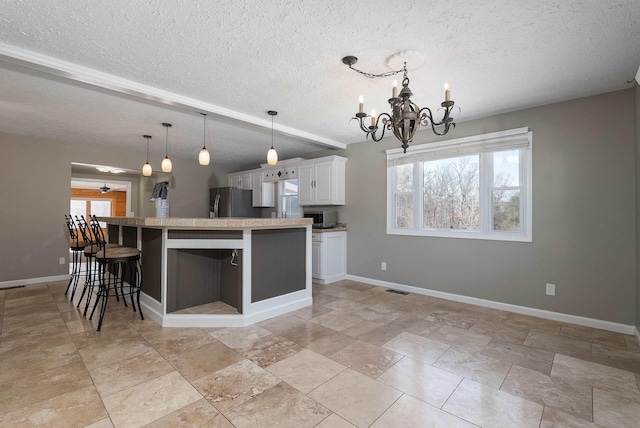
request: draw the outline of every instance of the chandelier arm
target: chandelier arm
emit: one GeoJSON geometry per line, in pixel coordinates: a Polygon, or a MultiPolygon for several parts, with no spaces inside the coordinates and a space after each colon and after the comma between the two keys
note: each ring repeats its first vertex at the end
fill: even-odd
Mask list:
{"type": "Polygon", "coordinates": [[[445,109],[445,113],[442,120],[439,122],[434,122],[432,114],[430,108],[426,107],[422,108],[419,112],[419,117],[422,117],[424,114],[424,118],[429,120],[432,130],[436,135],[441,136],[445,135],[448,132],[451,125],[455,128],[455,124],[450,116],[451,106],[447,106],[445,109]],[[437,132],[436,126],[441,126],[444,125],[444,132],[437,132]]]}
{"type": "Polygon", "coordinates": [[[359,123],[361,130],[367,134],[367,136],[373,131],[364,125],[364,118],[369,116],[363,116],[355,118],[359,120],[359,123]]]}
{"type": "Polygon", "coordinates": [[[371,136],[373,140],[377,142],[384,138],[385,131],[387,128],[387,124],[392,120],[391,116],[387,113],[382,113],[378,115],[375,126],[371,132],[371,136]],[[382,122],[382,126],[380,128],[379,124],[380,120],[384,117],[382,122]],[[376,135],[376,132],[381,129],[381,132],[379,136],[376,135]]]}

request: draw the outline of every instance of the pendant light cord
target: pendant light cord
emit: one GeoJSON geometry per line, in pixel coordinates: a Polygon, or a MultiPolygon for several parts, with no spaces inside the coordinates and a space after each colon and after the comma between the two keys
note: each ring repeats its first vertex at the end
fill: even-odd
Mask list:
{"type": "Polygon", "coordinates": [[[166,130],[165,141],[165,158],[168,158],[168,133],[169,127],[173,126],[172,125],[168,123],[163,123],[162,125],[164,126],[166,130]]]}
{"type": "Polygon", "coordinates": [[[272,142],[271,149],[274,149],[273,145],[274,137],[274,115],[271,115],[272,119],[272,142]]]}
{"type": "Polygon", "coordinates": [[[148,164],[149,156],[149,140],[150,136],[145,135],[146,142],[147,162],[148,164]]]}
{"type": "Polygon", "coordinates": [[[206,117],[207,115],[205,113],[201,113],[203,117],[203,150],[206,150],[206,117]]]}

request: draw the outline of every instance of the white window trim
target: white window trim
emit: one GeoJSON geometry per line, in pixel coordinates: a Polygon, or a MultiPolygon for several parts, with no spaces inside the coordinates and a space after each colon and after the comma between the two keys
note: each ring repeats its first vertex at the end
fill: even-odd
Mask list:
{"type": "MultiPolygon", "coordinates": [[[[455,139],[434,143],[410,146],[405,154],[401,148],[387,150],[387,234],[398,235],[490,240],[525,242],[532,242],[532,134],[528,127],[514,129],[455,139]],[[520,175],[525,196],[523,202],[521,224],[523,229],[519,232],[512,232],[485,230],[478,231],[456,230],[458,231],[429,230],[414,228],[395,228],[395,210],[394,195],[395,177],[393,166],[439,159],[463,156],[467,154],[513,150],[521,149],[520,175]]],[[[422,222],[422,203],[414,203],[414,224],[422,222]]],[[[481,197],[486,199],[486,192],[490,190],[488,183],[481,181],[480,187],[481,197]]],[[[491,205],[484,204],[481,208],[483,216],[491,216],[491,205]]],[[[480,173],[480,181],[492,176],[493,171],[486,171],[486,164],[484,174],[480,173]]],[[[416,179],[420,177],[414,173],[414,185],[418,185],[416,179]]]]}
{"type": "MultiPolygon", "coordinates": [[[[277,211],[276,216],[277,216],[285,212],[283,201],[285,195],[283,195],[284,191],[285,181],[287,180],[280,180],[276,182],[278,187],[277,188],[277,208],[276,206],[277,211]]],[[[304,211],[303,207],[300,207],[299,212],[295,214],[292,214],[288,212],[286,214],[287,217],[296,218],[302,218],[304,211]]],[[[294,196],[296,196],[299,203],[299,187],[298,189],[298,194],[294,196]]],[[[293,196],[292,194],[287,196],[293,196]]]]}

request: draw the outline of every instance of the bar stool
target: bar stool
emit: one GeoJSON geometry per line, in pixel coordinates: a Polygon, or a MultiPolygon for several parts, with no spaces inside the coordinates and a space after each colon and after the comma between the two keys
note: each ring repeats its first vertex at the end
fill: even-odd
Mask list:
{"type": "Polygon", "coordinates": [[[65,296],[72,288],[71,296],[71,300],[73,300],[78,283],[81,272],[82,254],[85,247],[85,243],[80,237],[78,230],[73,220],[71,215],[64,214],[69,236],[69,247],[72,254],[71,267],[71,271],[68,285],[65,291],[65,296]]]}
{"type": "Polygon", "coordinates": [[[141,256],[141,251],[134,248],[124,247],[112,247],[100,250],[96,253],[95,258],[98,264],[98,269],[99,287],[94,305],[89,319],[91,320],[98,305],[101,301],[101,306],[97,331],[100,331],[107,307],[108,298],[113,295],[118,296],[118,285],[120,289],[126,307],[126,300],[124,292],[124,282],[128,272],[130,272],[129,294],[134,313],[136,310],[136,300],[138,305],[138,309],[140,313],[141,320],[145,320],[140,305],[141,268],[140,264],[141,256]],[[134,292],[137,296],[134,302],[134,292]]]}
{"type": "MultiPolygon", "coordinates": [[[[103,248],[105,244],[103,238],[98,238],[94,229],[93,223],[89,227],[83,215],[79,216],[81,217],[76,216],[76,224],[85,244],[83,252],[86,262],[86,266],[84,278],[84,285],[82,293],[77,304],[77,308],[79,308],[83,298],[87,293],[87,299],[83,315],[86,316],[93,289],[97,284],[97,266],[95,260],[95,256],[98,251],[103,248]]],[[[117,244],[106,244],[107,247],[118,246],[117,244]]]]}
{"type": "MultiPolygon", "coordinates": [[[[95,215],[89,215],[90,227],[92,238],[91,244],[84,248],[84,256],[93,263],[89,277],[89,282],[85,283],[85,287],[83,293],[87,292],[87,294],[83,316],[86,316],[89,308],[93,293],[95,287],[100,285],[99,277],[100,271],[98,263],[96,259],[96,254],[104,248],[113,248],[120,247],[120,245],[116,244],[107,243],[102,229],[95,215]]],[[[119,301],[117,293],[115,298],[119,301]]]]}

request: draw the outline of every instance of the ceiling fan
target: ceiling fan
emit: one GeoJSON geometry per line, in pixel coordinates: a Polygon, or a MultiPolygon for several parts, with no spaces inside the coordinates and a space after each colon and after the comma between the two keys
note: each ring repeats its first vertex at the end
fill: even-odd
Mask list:
{"type": "Polygon", "coordinates": [[[111,192],[111,188],[109,187],[107,187],[106,182],[104,186],[99,188],[100,192],[104,194],[105,193],[111,192]]]}

